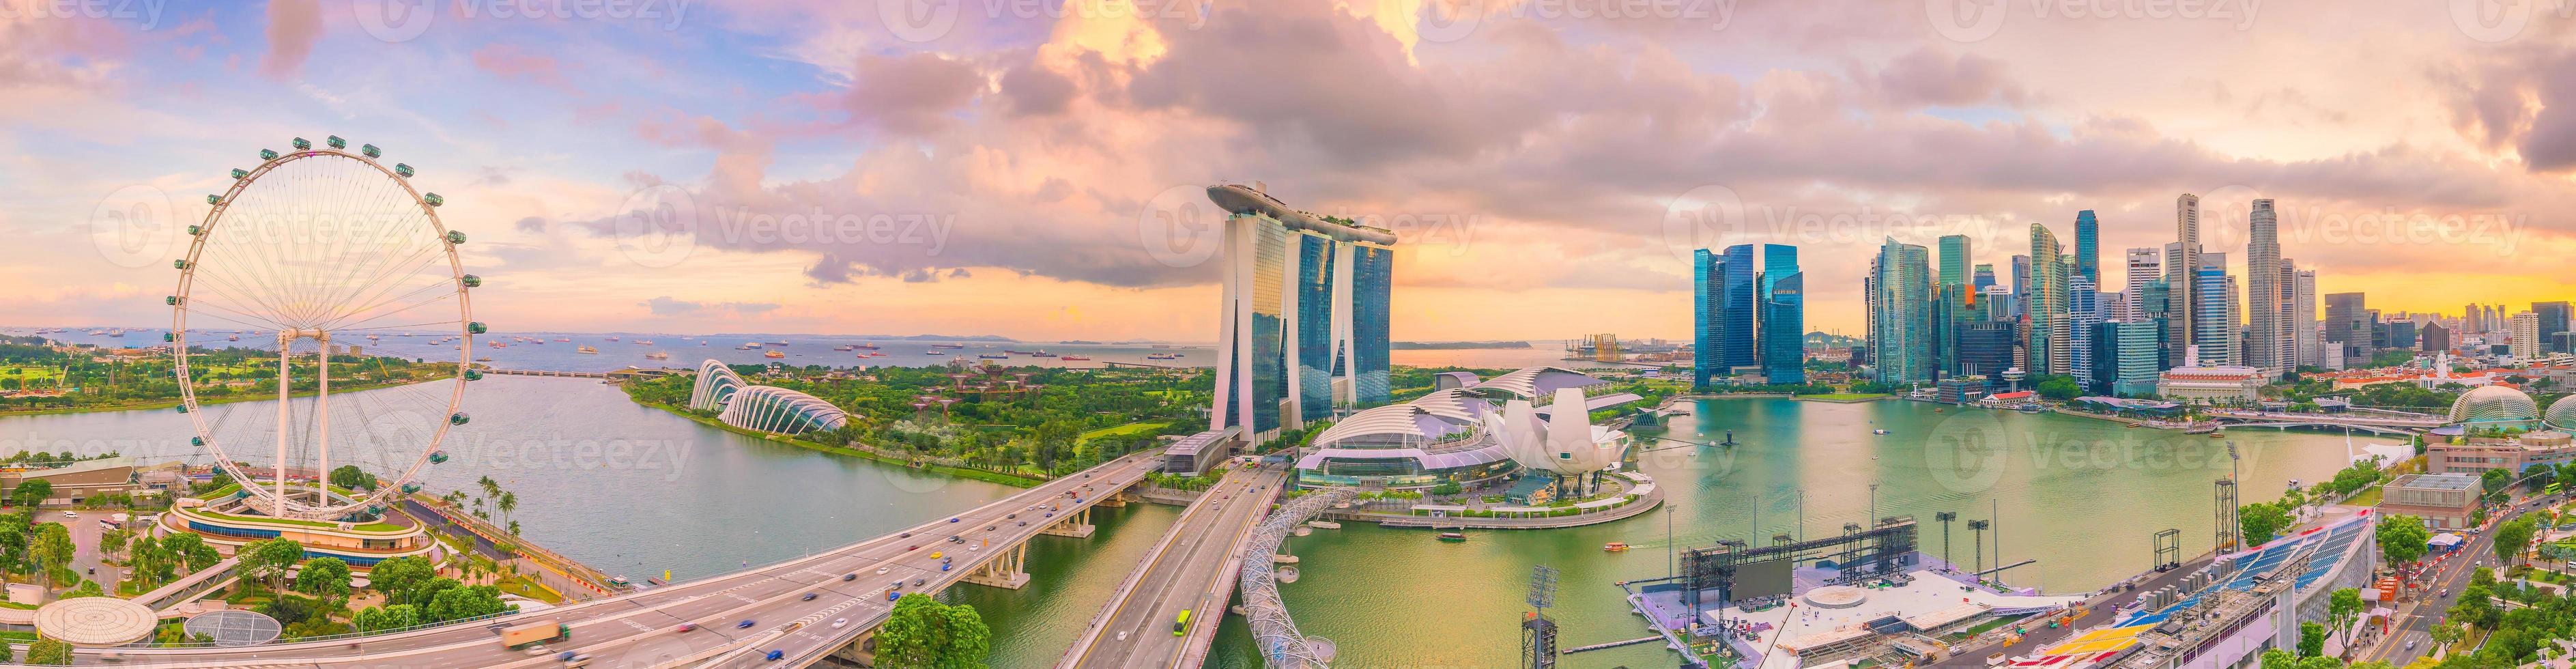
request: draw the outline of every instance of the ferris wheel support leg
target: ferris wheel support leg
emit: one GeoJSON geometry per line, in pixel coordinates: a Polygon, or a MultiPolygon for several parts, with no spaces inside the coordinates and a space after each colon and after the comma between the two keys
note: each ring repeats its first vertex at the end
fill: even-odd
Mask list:
{"type": "Polygon", "coordinates": [[[316,487],[317,503],[327,507],[331,502],[328,496],[329,414],[329,379],[328,368],[330,352],[330,336],[326,331],[316,334],[321,348],[317,367],[318,381],[316,434],[317,456],[317,478],[316,487]]]}
{"type": "Polygon", "coordinates": [[[288,430],[291,420],[289,406],[291,395],[291,381],[289,361],[289,352],[296,335],[289,329],[281,329],[278,335],[278,417],[276,426],[275,458],[272,462],[275,495],[272,501],[272,516],[279,518],[284,518],[286,466],[288,430]]]}

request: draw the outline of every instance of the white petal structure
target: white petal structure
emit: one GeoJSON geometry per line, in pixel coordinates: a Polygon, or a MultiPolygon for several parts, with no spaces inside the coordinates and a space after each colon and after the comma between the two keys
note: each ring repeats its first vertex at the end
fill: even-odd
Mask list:
{"type": "Polygon", "coordinates": [[[695,410],[719,409],[738,391],[747,385],[729,366],[717,360],[710,359],[703,362],[693,385],[689,408],[695,410]]]}
{"type": "Polygon", "coordinates": [[[1583,392],[1577,388],[1557,389],[1549,418],[1542,420],[1526,400],[1508,400],[1505,406],[1502,437],[1512,457],[1524,467],[1565,475],[1579,475],[1600,471],[1615,462],[1621,453],[1621,435],[1615,431],[1598,429],[1590,425],[1583,392]]]}

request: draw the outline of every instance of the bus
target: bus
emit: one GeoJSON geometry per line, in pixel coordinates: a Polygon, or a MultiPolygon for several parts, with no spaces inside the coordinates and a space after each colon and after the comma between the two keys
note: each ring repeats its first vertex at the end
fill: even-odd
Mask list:
{"type": "Polygon", "coordinates": [[[1174,637],[1185,636],[1192,611],[1184,609],[1179,613],[1173,628],[1174,637]]]}
{"type": "Polygon", "coordinates": [[[501,632],[501,640],[507,650],[517,651],[539,644],[568,638],[570,634],[569,625],[553,619],[549,619],[503,628],[501,632]]]}

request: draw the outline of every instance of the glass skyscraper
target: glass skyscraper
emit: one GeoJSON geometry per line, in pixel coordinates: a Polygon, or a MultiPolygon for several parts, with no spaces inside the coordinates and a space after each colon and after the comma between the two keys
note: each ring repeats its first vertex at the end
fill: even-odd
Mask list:
{"type": "Polygon", "coordinates": [[[2087,278],[2098,288],[2102,284],[2099,271],[2098,224],[2094,210],[2080,210],[2075,221],[2075,260],[2072,274],[2087,278]]]}
{"type": "MultiPolygon", "coordinates": [[[[1710,378],[1731,375],[1735,368],[1759,365],[1756,353],[1756,275],[1752,245],[1733,245],[1718,253],[1699,248],[1694,254],[1694,387],[1706,387],[1710,378]]],[[[1794,251],[1789,260],[1794,264],[1794,251]]]]}
{"type": "Polygon", "coordinates": [[[1875,380],[1884,383],[1928,382],[1934,379],[1935,346],[1932,320],[1938,310],[1932,291],[1933,279],[1928,250],[1922,246],[1897,243],[1892,237],[1884,241],[1877,259],[1877,270],[1872,284],[1874,295],[1871,325],[1876,337],[1871,341],[1875,380]]]}
{"type": "Polygon", "coordinates": [[[1804,336],[1803,313],[1803,275],[1798,266],[1796,246],[1767,244],[1762,249],[1764,268],[1760,280],[1761,287],[1759,328],[1761,368],[1768,384],[1804,384],[1803,349],[1804,336]]]}
{"type": "Polygon", "coordinates": [[[1335,406],[1365,406],[1390,400],[1389,326],[1394,235],[1389,231],[1325,219],[1290,208],[1255,188],[1238,185],[1209,187],[1209,198],[1229,213],[1222,234],[1221,319],[1211,430],[1243,426],[1246,438],[1257,443],[1284,427],[1295,427],[1330,417],[1335,406]]]}

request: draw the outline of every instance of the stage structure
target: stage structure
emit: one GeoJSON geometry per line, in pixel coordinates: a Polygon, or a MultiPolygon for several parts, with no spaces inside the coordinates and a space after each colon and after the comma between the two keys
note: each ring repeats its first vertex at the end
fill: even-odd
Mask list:
{"type": "Polygon", "coordinates": [[[1856,523],[1846,524],[1842,535],[1792,542],[1787,535],[1777,535],[1770,546],[1753,547],[1742,541],[1722,541],[1717,546],[1687,550],[1682,557],[1683,600],[1695,616],[1704,609],[1704,594],[1714,590],[1714,600],[1705,602],[1720,607],[1738,601],[1793,595],[1793,570],[1800,565],[1831,566],[1834,575],[1824,580],[1827,585],[1860,582],[1883,577],[1901,577],[1904,570],[1917,564],[1917,522],[1912,516],[1889,516],[1865,528],[1856,523]]]}

